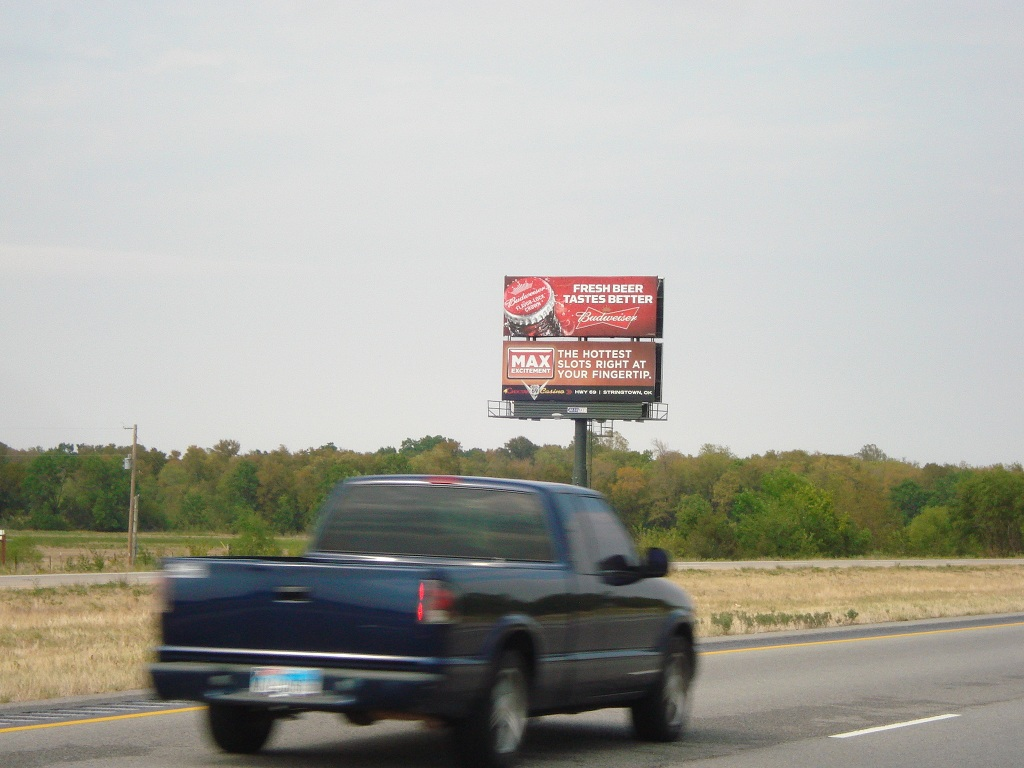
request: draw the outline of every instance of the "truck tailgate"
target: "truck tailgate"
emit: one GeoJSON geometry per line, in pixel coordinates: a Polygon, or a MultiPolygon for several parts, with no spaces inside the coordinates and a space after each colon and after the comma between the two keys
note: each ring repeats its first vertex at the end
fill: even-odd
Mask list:
{"type": "MultiPolygon", "coordinates": [[[[437,626],[425,625],[416,619],[420,584],[431,575],[427,567],[381,563],[253,560],[195,559],[168,561],[165,571],[170,610],[164,611],[162,657],[198,659],[206,648],[220,656],[225,651],[238,651],[240,656],[257,656],[260,651],[285,652],[301,649],[304,654],[337,656],[337,665],[373,664],[374,659],[420,657],[440,655],[442,634],[437,626]]],[[[328,660],[320,666],[333,666],[328,660]]]]}

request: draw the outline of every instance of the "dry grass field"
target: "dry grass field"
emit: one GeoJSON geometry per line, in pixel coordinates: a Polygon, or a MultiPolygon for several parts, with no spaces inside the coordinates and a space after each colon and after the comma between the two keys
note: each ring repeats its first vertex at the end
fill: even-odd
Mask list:
{"type": "Polygon", "coordinates": [[[96,586],[0,590],[0,703],[64,697],[83,694],[147,688],[145,669],[157,632],[155,602],[152,588],[115,584],[96,586]]]}
{"type": "Polygon", "coordinates": [[[942,617],[992,614],[1024,611],[1024,566],[958,567],[839,568],[714,571],[685,571],[673,577],[693,595],[699,617],[701,634],[705,636],[852,624],[865,624],[942,617]]]}
{"type": "MultiPolygon", "coordinates": [[[[127,534],[74,531],[8,531],[8,544],[7,563],[0,567],[0,575],[17,574],[107,572],[123,572],[131,570],[158,570],[161,558],[179,556],[216,556],[228,554],[231,544],[239,538],[232,534],[144,532],[139,535],[138,559],[133,567],[128,563],[127,534]]],[[[283,555],[297,555],[304,551],[307,541],[307,536],[277,536],[275,540],[283,555]]]]}
{"type": "MultiPolygon", "coordinates": [[[[1008,612],[1024,612],[1024,566],[1004,567],[802,569],[798,570],[686,571],[672,577],[689,591],[697,604],[700,634],[706,636],[776,630],[1008,612]]],[[[151,588],[114,583],[104,586],[0,590],[0,703],[147,688],[145,667],[156,639],[155,599],[151,588]]]]}

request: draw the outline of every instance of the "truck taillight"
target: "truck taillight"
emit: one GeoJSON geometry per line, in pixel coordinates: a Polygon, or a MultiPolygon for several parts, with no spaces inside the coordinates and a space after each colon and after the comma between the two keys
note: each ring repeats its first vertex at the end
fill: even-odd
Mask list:
{"type": "Polygon", "coordinates": [[[418,622],[428,624],[441,624],[454,622],[455,616],[455,594],[442,582],[435,580],[424,580],[419,583],[416,616],[418,622]]]}

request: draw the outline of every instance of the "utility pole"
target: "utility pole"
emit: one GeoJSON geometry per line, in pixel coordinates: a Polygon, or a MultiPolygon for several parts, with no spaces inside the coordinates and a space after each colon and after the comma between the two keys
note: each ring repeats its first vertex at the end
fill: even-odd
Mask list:
{"type": "Polygon", "coordinates": [[[134,568],[137,552],[138,508],[138,500],[136,494],[137,439],[137,424],[132,427],[133,434],[131,462],[129,513],[128,525],[129,539],[129,565],[134,568]]]}

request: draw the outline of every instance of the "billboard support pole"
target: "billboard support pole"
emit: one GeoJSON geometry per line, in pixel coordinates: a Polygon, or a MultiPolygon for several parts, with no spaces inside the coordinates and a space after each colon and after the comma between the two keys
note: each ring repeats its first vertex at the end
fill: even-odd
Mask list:
{"type": "Polygon", "coordinates": [[[573,484],[582,487],[588,487],[587,466],[587,455],[588,419],[574,419],[575,430],[574,443],[574,451],[573,484]]]}

